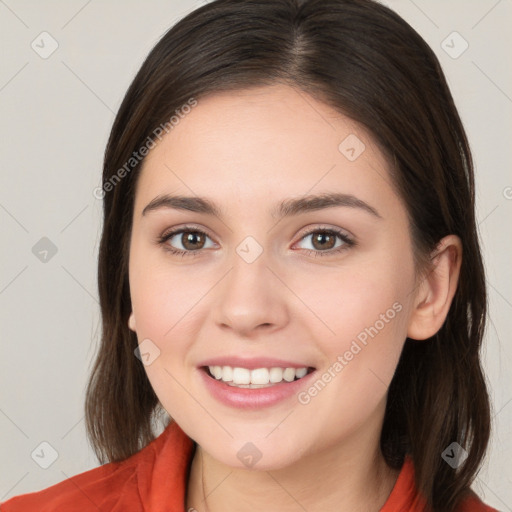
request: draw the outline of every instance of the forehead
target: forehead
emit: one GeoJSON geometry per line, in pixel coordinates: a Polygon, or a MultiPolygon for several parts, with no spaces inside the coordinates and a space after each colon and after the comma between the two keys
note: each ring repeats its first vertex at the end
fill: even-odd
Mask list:
{"type": "Polygon", "coordinates": [[[135,210],[141,211],[149,200],[162,193],[178,193],[211,197],[214,202],[225,202],[226,198],[267,203],[271,197],[280,198],[334,190],[370,198],[383,193],[384,189],[393,194],[386,160],[372,138],[362,126],[301,90],[285,85],[275,85],[236,91],[226,91],[198,99],[198,103],[157,144],[145,158],[138,181],[135,210]]]}

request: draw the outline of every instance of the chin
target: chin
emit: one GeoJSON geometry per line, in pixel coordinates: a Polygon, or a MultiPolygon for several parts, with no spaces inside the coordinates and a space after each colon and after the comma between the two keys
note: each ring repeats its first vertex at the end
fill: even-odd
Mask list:
{"type": "MultiPolygon", "coordinates": [[[[199,443],[206,452],[207,452],[214,458],[227,466],[238,469],[267,471],[281,469],[294,464],[300,459],[304,451],[297,448],[298,443],[293,443],[289,435],[286,436],[288,444],[277,436],[271,440],[272,434],[266,439],[269,430],[267,429],[265,434],[259,437],[253,437],[250,435],[235,436],[231,438],[223,445],[215,444],[207,442],[204,444],[199,443]]],[[[207,440],[212,440],[211,435],[207,440]]]]}

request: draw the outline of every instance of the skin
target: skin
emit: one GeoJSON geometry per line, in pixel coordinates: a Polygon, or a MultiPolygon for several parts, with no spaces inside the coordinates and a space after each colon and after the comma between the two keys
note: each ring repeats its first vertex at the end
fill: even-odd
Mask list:
{"type": "Polygon", "coordinates": [[[359,125],[302,91],[282,85],[212,95],[202,99],[147,155],[136,189],[129,268],[132,311],[128,324],[141,342],[148,337],[161,353],[145,370],[161,404],[198,446],[193,458],[185,505],[196,510],[223,511],[378,511],[385,503],[400,473],[388,467],[378,445],[389,388],[406,337],[420,340],[432,336],[443,325],[456,289],[462,255],[461,242],[454,234],[443,238],[433,259],[434,268],[427,278],[420,279],[415,268],[407,214],[404,204],[391,185],[388,164],[369,134],[359,125]],[[397,302],[403,307],[308,404],[298,403],[297,396],[257,411],[242,411],[217,402],[203,385],[197,366],[204,359],[221,355],[272,356],[306,363],[323,373],[350,348],[351,342],[397,302]],[[378,210],[380,219],[359,208],[337,207],[300,214],[277,221],[268,213],[276,203],[286,198],[333,191],[352,194],[378,210]],[[157,196],[166,193],[208,197],[224,210],[224,218],[165,208],[142,214],[143,208],[157,196]],[[188,223],[209,235],[184,247],[181,233],[165,243],[180,250],[200,251],[200,255],[180,257],[167,252],[156,241],[161,234],[188,223]],[[357,245],[338,253],[331,252],[344,242],[337,238],[328,246],[315,245],[313,235],[319,227],[340,228],[357,240],[357,245]],[[337,147],[351,133],[365,143],[365,151],[352,162],[337,147]],[[235,249],[249,235],[264,249],[261,255],[249,265],[235,249]],[[248,469],[237,457],[237,451],[250,440],[263,455],[254,467],[248,469]],[[326,254],[316,258],[309,251],[326,254]]]}

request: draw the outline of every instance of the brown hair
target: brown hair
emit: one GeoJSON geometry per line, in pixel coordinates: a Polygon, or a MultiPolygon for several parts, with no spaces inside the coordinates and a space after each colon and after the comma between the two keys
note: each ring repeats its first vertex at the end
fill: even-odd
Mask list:
{"type": "MultiPolygon", "coordinates": [[[[430,510],[452,511],[471,491],[470,486],[484,457],[490,437],[490,403],[479,355],[485,326],[487,302],[485,279],[475,220],[473,164],[467,138],[437,57],[422,38],[391,9],[370,0],[216,0],[190,13],[170,29],[153,48],[128,89],[115,120],[105,152],[103,183],[109,182],[152,134],[193,97],[199,100],[218,91],[284,83],[300,89],[362,124],[372,135],[390,162],[392,180],[408,210],[418,272],[428,272],[430,255],[442,237],[454,233],[462,239],[463,255],[459,284],[444,325],[435,336],[423,341],[407,340],[390,387],[381,438],[381,449],[390,467],[400,468],[407,453],[413,458],[417,488],[426,498],[430,510]],[[469,453],[465,462],[455,471],[440,455],[455,440],[469,453]]],[[[102,321],[101,343],[88,386],[86,400],[87,434],[100,462],[123,460],[145,446],[155,437],[152,425],[156,412],[163,411],[140,360],[133,355],[138,340],[127,324],[131,308],[128,274],[129,246],[136,180],[142,163],[138,161],[104,194],[104,221],[99,256],[98,281],[102,321]]]]}

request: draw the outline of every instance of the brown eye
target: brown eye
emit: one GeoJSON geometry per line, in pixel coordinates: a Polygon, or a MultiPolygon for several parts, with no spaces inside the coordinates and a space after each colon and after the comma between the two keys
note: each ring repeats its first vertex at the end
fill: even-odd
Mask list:
{"type": "Polygon", "coordinates": [[[178,254],[182,256],[199,254],[201,250],[205,248],[206,239],[210,237],[204,232],[198,229],[184,228],[174,230],[159,237],[158,242],[168,251],[174,254],[178,254]]]}
{"type": "Polygon", "coordinates": [[[318,232],[312,237],[313,245],[317,249],[332,249],[336,243],[336,239],[337,235],[333,235],[326,232],[318,232]]]}
{"type": "Polygon", "coordinates": [[[315,230],[311,231],[302,237],[301,240],[304,240],[310,237],[312,249],[305,249],[306,252],[314,256],[327,256],[336,254],[348,249],[356,245],[356,242],[345,233],[332,228],[328,229],[318,228],[315,230]],[[341,240],[340,244],[336,245],[337,239],[341,240]]]}
{"type": "Polygon", "coordinates": [[[182,235],[180,240],[185,249],[194,250],[201,249],[204,244],[205,240],[205,236],[201,233],[196,231],[184,231],[182,235]]]}

